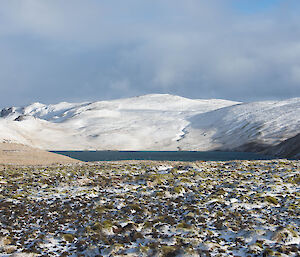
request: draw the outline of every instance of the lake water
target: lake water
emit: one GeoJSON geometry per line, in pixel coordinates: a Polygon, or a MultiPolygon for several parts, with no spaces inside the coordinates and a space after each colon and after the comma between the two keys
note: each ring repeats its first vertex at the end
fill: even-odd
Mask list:
{"type": "Polygon", "coordinates": [[[270,157],[261,155],[253,153],[241,152],[232,152],[210,151],[206,152],[192,151],[54,151],[52,152],[64,155],[83,161],[106,161],[129,160],[146,160],[187,161],[196,161],[200,160],[205,161],[219,161],[242,160],[264,160],[273,159],[270,157]]]}

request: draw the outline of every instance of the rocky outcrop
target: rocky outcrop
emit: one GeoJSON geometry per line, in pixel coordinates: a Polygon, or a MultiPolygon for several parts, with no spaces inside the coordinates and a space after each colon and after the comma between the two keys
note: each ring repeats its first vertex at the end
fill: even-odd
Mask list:
{"type": "Polygon", "coordinates": [[[270,155],[279,157],[297,159],[300,159],[300,133],[295,136],[286,140],[275,146],[268,148],[267,149],[262,152],[269,155],[270,155]]]}
{"type": "MultiPolygon", "coordinates": [[[[259,153],[264,155],[291,159],[300,159],[300,133],[295,136],[283,141],[280,143],[274,146],[270,145],[260,142],[252,142],[245,144],[233,149],[229,149],[230,151],[251,152],[259,153]]],[[[223,150],[229,150],[227,149],[220,149],[223,150]]]]}
{"type": "Polygon", "coordinates": [[[245,152],[251,152],[258,153],[262,152],[266,150],[270,147],[270,145],[260,142],[250,142],[245,144],[244,144],[238,147],[233,149],[234,151],[245,152]]]}
{"type": "Polygon", "coordinates": [[[10,108],[5,108],[0,111],[0,117],[5,117],[14,112],[15,110],[15,108],[13,107],[8,107],[10,108]]]}

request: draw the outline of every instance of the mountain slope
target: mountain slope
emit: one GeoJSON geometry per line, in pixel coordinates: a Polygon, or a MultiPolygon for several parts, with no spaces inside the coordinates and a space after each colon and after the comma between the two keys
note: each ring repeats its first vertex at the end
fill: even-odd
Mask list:
{"type": "MultiPolygon", "coordinates": [[[[172,95],[152,94],[133,98],[87,103],[61,103],[53,105],[47,105],[36,103],[23,107],[13,107],[2,109],[0,113],[0,140],[7,140],[41,148],[49,150],[179,150],[200,150],[200,151],[221,149],[242,150],[249,150],[249,145],[258,145],[266,147],[275,145],[299,133],[300,123],[300,98],[295,98],[282,101],[267,101],[248,103],[242,103],[217,99],[204,100],[200,99],[189,99],[172,95]]],[[[262,150],[254,147],[254,151],[262,150]]]]}
{"type": "Polygon", "coordinates": [[[6,139],[23,143],[49,150],[80,150],[84,149],[113,150],[150,150],[154,149],[167,150],[176,150],[178,145],[176,141],[183,134],[182,130],[190,123],[186,119],[196,114],[202,113],[235,104],[236,102],[221,100],[193,100],[171,95],[148,95],[144,96],[110,101],[105,101],[90,103],[80,103],[76,104],[62,103],[55,105],[45,105],[37,103],[21,108],[15,107],[2,110],[3,115],[0,124],[7,129],[7,133],[2,134],[2,139],[6,139]]]}
{"type": "Polygon", "coordinates": [[[268,154],[274,156],[278,156],[288,158],[295,158],[300,159],[300,133],[295,136],[284,141],[279,144],[269,148],[264,151],[265,154],[268,154]]]}
{"type": "Polygon", "coordinates": [[[243,150],[250,150],[252,149],[244,147],[248,144],[255,144],[267,147],[271,145],[275,145],[299,133],[300,123],[300,98],[295,98],[282,101],[267,101],[239,104],[223,108],[213,111],[193,116],[190,120],[190,124],[187,129],[189,136],[185,141],[185,148],[192,144],[191,139],[198,138],[199,140],[194,142],[194,148],[203,138],[208,137],[210,144],[220,149],[243,150]]]}

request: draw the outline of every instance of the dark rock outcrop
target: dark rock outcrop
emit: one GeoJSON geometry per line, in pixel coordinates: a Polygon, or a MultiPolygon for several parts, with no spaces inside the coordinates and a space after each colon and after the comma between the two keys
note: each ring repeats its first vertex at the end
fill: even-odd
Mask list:
{"type": "Polygon", "coordinates": [[[264,151],[271,147],[271,146],[262,142],[258,142],[253,141],[242,145],[234,149],[234,151],[243,152],[252,152],[259,153],[264,151]]]}
{"type": "Polygon", "coordinates": [[[300,159],[300,133],[295,136],[286,140],[275,146],[268,148],[263,151],[264,154],[285,158],[300,159]]]}
{"type": "Polygon", "coordinates": [[[250,152],[259,153],[268,156],[272,156],[282,158],[296,159],[300,159],[300,133],[295,136],[286,140],[282,141],[282,142],[276,145],[269,145],[262,142],[256,141],[250,142],[233,149],[228,149],[232,151],[246,152],[250,152]]]}
{"type": "Polygon", "coordinates": [[[15,119],[13,120],[16,121],[21,121],[25,120],[27,116],[25,115],[21,115],[19,116],[15,119]]]}
{"type": "Polygon", "coordinates": [[[12,107],[8,108],[5,108],[0,111],[0,117],[5,117],[14,112],[14,108],[12,107]]]}

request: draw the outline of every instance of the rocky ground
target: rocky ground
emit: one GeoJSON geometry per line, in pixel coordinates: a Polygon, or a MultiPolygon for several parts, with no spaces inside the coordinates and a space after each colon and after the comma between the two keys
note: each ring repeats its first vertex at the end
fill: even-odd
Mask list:
{"type": "Polygon", "coordinates": [[[300,200],[300,161],[274,160],[264,161],[199,162],[195,163],[161,162],[114,162],[40,167],[2,166],[0,173],[0,256],[299,256],[300,250],[299,224],[300,200]]]}

